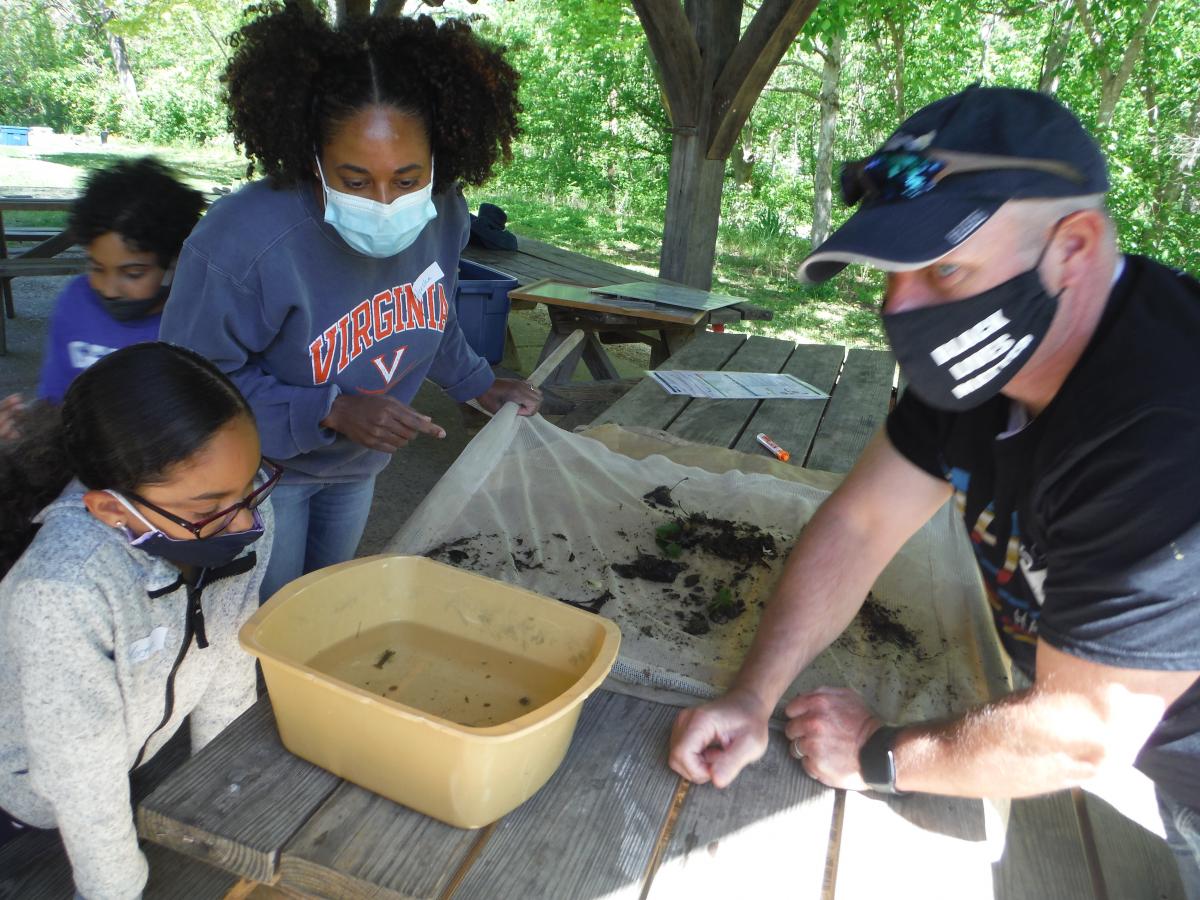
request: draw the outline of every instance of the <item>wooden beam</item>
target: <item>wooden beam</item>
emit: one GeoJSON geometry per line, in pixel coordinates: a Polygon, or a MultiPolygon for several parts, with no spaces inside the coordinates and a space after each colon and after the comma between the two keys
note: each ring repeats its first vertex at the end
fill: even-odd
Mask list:
{"type": "Polygon", "coordinates": [[[794,39],[817,5],[818,0],[764,0],[735,48],[718,79],[713,92],[713,106],[707,155],[709,160],[723,160],[727,158],[758,97],[794,39]]]}
{"type": "Polygon", "coordinates": [[[700,51],[691,26],[678,0],[633,0],[633,5],[646,33],[651,52],[657,63],[668,105],[667,113],[675,129],[696,128],[699,114],[701,90],[700,77],[702,61],[700,51]]]}

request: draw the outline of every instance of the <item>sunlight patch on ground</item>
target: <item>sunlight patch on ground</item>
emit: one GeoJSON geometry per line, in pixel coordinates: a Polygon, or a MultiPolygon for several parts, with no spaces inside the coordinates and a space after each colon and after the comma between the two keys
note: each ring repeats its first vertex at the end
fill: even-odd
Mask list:
{"type": "Polygon", "coordinates": [[[31,157],[30,148],[11,148],[0,150],[0,182],[7,186],[66,188],[74,187],[80,180],[80,171],[73,167],[31,157]]]}

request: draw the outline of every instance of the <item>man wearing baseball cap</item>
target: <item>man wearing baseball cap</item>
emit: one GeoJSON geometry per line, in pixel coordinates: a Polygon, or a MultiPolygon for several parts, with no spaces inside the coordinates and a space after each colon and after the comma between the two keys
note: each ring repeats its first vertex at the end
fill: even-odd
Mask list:
{"type": "Polygon", "coordinates": [[[1102,153],[1071,113],[1046,95],[1017,89],[973,87],[917,111],[875,154],[843,169],[841,190],[857,212],[801,264],[801,279],[822,282],[850,264],[867,264],[887,272],[882,322],[909,388],[844,483],[820,508],[796,544],[735,684],[723,698],[679,715],[672,739],[671,766],[687,779],[724,786],[766,750],[767,720],[790,683],[849,624],[878,574],[904,542],[949,498],[957,494],[1004,647],[1032,686],[951,721],[882,723],[852,690],[827,688],[795,697],[786,706],[792,751],[810,775],[834,787],[971,796],[1025,796],[1067,788],[1134,763],[1155,781],[1164,822],[1190,897],[1200,898],[1200,335],[1200,283],[1148,259],[1119,253],[1103,200],[1108,184],[1102,153]]]}

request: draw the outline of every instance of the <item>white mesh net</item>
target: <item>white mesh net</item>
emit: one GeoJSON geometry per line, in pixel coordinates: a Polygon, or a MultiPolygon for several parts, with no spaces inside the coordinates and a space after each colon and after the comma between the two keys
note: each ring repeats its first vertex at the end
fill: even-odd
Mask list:
{"type": "MultiPolygon", "coordinates": [[[[762,609],[797,533],[840,479],[737,452],[679,442],[608,425],[577,436],[538,418],[519,418],[511,405],[500,412],[468,446],[391,542],[389,553],[424,554],[549,596],[592,607],[621,626],[621,655],[608,686],[679,705],[715,695],[729,684],[749,645],[762,609]],[[627,565],[634,566],[668,581],[631,577],[627,565]],[[741,604],[745,612],[723,622],[741,604]]],[[[887,721],[910,721],[946,715],[1010,690],[1007,669],[992,629],[977,569],[950,503],[907,543],[876,583],[863,615],[794,682],[792,693],[825,684],[856,688],[887,721]]]]}

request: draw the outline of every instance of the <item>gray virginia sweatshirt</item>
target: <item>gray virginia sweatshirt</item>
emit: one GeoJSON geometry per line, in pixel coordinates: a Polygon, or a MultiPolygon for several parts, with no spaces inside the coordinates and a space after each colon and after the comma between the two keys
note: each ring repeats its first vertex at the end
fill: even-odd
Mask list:
{"type": "Polygon", "coordinates": [[[33,826],[60,829],[72,866],[77,891],[90,900],[122,900],[139,896],[148,876],[147,862],[138,847],[129,792],[129,771],[154,756],[190,714],[193,752],[204,745],[255,701],[255,660],[238,646],[237,631],[258,606],[258,588],[269,557],[274,518],[268,501],[261,508],[266,531],[229,569],[246,569],[252,552],[258,562],[239,574],[216,577],[201,589],[201,617],[188,616],[189,595],[173,565],[130,546],[124,535],[93,518],[82,504],[83,486],[74,481],[37,518],[43,525],[31,545],[0,583],[0,807],[33,826]],[[197,634],[201,624],[209,646],[200,649],[197,634]],[[168,713],[168,683],[173,681],[173,702],[168,713]]]}
{"type": "Polygon", "coordinates": [[[389,464],[392,455],[367,449],[320,425],[339,393],[389,396],[408,404],[426,377],[442,387],[454,400],[463,401],[482,395],[495,381],[490,365],[470,348],[458,323],[454,302],[460,252],[468,241],[470,221],[466,202],[455,187],[433,196],[437,217],[429,222],[413,244],[393,257],[377,259],[353,251],[323,218],[323,210],[312,185],[277,190],[259,180],[216,202],[189,236],[181,252],[160,331],[160,339],[198,351],[230,376],[253,407],[265,455],[284,466],[287,482],[345,482],[368,479],[389,464]]]}

